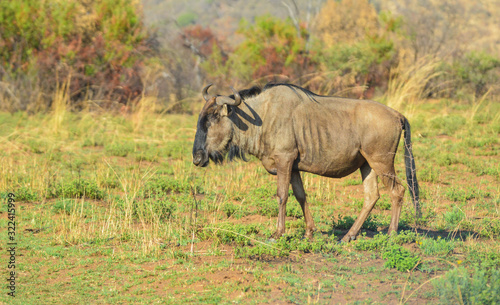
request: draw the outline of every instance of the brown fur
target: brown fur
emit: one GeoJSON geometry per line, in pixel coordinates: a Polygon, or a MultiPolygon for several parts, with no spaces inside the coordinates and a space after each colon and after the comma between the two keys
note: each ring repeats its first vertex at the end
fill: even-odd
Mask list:
{"type": "Polygon", "coordinates": [[[390,191],[392,202],[392,218],[388,232],[397,231],[403,197],[405,189],[397,178],[394,169],[394,160],[400,138],[406,119],[398,112],[382,104],[373,101],[321,96],[315,95],[301,88],[288,85],[279,85],[266,88],[258,95],[246,98],[238,107],[228,105],[227,115],[221,115],[221,108],[215,102],[215,97],[209,100],[200,114],[200,123],[204,118],[211,122],[207,132],[204,153],[200,152],[202,145],[199,125],[193,150],[194,164],[206,167],[209,157],[196,159],[203,154],[208,156],[215,152],[224,155],[230,146],[234,146],[260,159],[267,172],[278,176],[277,192],[279,208],[278,222],[275,237],[279,237],[285,232],[285,216],[289,185],[292,185],[293,191],[302,208],[306,225],[306,237],[311,238],[314,226],[299,171],[304,171],[328,177],[337,178],[344,177],[359,169],[362,175],[365,197],[365,203],[359,216],[349,231],[342,240],[349,241],[355,238],[368,215],[379,198],[377,179],[378,175],[390,191]]]}

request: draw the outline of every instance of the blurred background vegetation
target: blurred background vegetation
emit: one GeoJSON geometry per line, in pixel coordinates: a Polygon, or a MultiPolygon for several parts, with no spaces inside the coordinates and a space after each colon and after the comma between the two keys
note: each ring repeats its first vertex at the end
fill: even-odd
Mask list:
{"type": "Polygon", "coordinates": [[[144,101],[144,97],[154,97],[155,109],[171,112],[192,112],[192,101],[198,101],[202,85],[213,82],[225,89],[229,85],[239,88],[275,81],[292,82],[319,93],[360,98],[383,98],[423,71],[418,92],[419,98],[444,98],[469,104],[484,96],[498,101],[500,84],[500,0],[442,2],[437,0],[311,0],[257,1],[227,0],[220,1],[126,0],[19,0],[0,2],[0,110],[7,111],[25,110],[35,112],[51,109],[63,90],[70,110],[95,109],[127,111],[144,101]]]}

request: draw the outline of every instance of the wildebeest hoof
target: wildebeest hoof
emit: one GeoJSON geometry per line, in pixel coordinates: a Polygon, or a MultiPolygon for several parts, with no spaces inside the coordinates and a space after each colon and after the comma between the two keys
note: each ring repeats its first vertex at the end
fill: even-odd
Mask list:
{"type": "Polygon", "coordinates": [[[278,241],[276,239],[272,238],[271,238],[267,240],[267,243],[270,244],[274,244],[278,241]]]}

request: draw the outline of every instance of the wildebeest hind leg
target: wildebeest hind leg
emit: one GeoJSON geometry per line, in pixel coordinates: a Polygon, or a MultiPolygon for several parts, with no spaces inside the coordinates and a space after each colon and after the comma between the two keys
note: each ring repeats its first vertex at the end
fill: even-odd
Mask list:
{"type": "Polygon", "coordinates": [[[362,209],[360,214],[353,225],[350,229],[348,233],[342,238],[342,241],[347,242],[355,238],[372,209],[379,198],[378,186],[377,181],[377,175],[367,162],[361,166],[360,170],[362,175],[364,191],[364,205],[362,209]]]}
{"type": "Polygon", "coordinates": [[[376,170],[382,181],[388,190],[391,198],[392,206],[392,213],[390,225],[387,233],[397,232],[402,205],[405,189],[397,177],[394,168],[394,164],[380,164],[380,163],[373,167],[376,170]]]}
{"type": "Polygon", "coordinates": [[[306,199],[306,195],[304,190],[300,172],[292,172],[291,181],[293,193],[300,205],[302,209],[306,226],[305,238],[312,239],[312,234],[315,228],[314,221],[312,217],[309,209],[309,205],[306,199]]]}

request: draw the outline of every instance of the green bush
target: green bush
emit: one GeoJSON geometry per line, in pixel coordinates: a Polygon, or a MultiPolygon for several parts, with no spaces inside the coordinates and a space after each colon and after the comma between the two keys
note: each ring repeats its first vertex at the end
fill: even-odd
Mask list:
{"type": "Polygon", "coordinates": [[[466,122],[465,118],[459,115],[449,115],[447,116],[437,117],[431,120],[431,127],[438,130],[441,133],[452,136],[460,129],[465,126],[466,122]]]}
{"type": "Polygon", "coordinates": [[[455,76],[462,86],[468,86],[473,93],[477,96],[480,96],[486,93],[490,86],[497,84],[500,80],[500,58],[494,56],[483,52],[471,51],[464,56],[461,60],[456,60],[451,66],[451,73],[455,76]]]}
{"type": "Polygon", "coordinates": [[[305,37],[308,35],[305,29],[301,27],[298,32],[291,19],[284,20],[268,15],[256,17],[254,24],[243,20],[241,21],[239,31],[246,39],[227,57],[222,56],[221,51],[215,46],[211,56],[202,66],[207,73],[212,77],[221,77],[220,73],[231,73],[225,78],[236,78],[245,83],[271,75],[283,75],[291,77],[299,77],[304,73],[313,68],[314,65],[312,56],[306,50],[306,41],[305,37]]]}
{"type": "Polygon", "coordinates": [[[223,244],[231,244],[235,243],[237,245],[252,245],[252,239],[255,239],[257,235],[260,231],[260,225],[254,224],[247,225],[237,224],[223,224],[217,227],[210,227],[206,228],[206,235],[200,235],[200,239],[204,236],[208,238],[213,233],[217,241],[223,244]]]}
{"type": "Polygon", "coordinates": [[[403,272],[412,270],[419,265],[420,257],[411,253],[411,252],[400,246],[395,244],[392,244],[385,249],[381,257],[387,260],[384,265],[389,268],[395,268],[399,271],[403,272]]]}
{"type": "Polygon", "coordinates": [[[135,151],[135,145],[133,142],[127,141],[123,141],[125,142],[115,142],[108,144],[105,145],[105,150],[108,155],[113,156],[121,157],[125,157],[129,154],[135,151]]]}
{"type": "Polygon", "coordinates": [[[298,232],[292,236],[283,236],[273,243],[252,243],[254,246],[242,246],[236,247],[235,252],[236,257],[244,257],[254,259],[265,259],[277,257],[289,256],[292,251],[299,251],[303,253],[319,253],[328,254],[337,251],[338,246],[334,235],[326,236],[320,235],[316,235],[313,240],[305,239],[302,237],[304,232],[298,232]]]}
{"type": "Polygon", "coordinates": [[[144,200],[140,201],[134,201],[132,205],[132,212],[133,216],[143,220],[147,222],[153,222],[153,220],[157,220],[164,221],[170,219],[174,213],[177,209],[177,206],[171,201],[165,198],[161,197],[157,197],[155,198],[148,198],[144,200]]]}
{"type": "Polygon", "coordinates": [[[82,198],[82,197],[94,199],[103,199],[105,195],[105,191],[99,188],[96,182],[92,180],[82,179],[77,179],[67,182],[61,182],[55,185],[50,191],[49,197],[58,198],[82,198]]]}
{"type": "Polygon", "coordinates": [[[428,238],[422,239],[419,243],[419,247],[425,255],[435,256],[433,255],[442,256],[446,256],[454,250],[455,246],[455,242],[451,240],[442,239],[440,236],[436,239],[428,238]]]}
{"type": "Polygon", "coordinates": [[[14,192],[16,201],[20,201],[31,202],[38,201],[40,198],[39,194],[29,187],[21,186],[14,192]]]}
{"type": "Polygon", "coordinates": [[[361,250],[365,251],[372,250],[382,250],[388,247],[393,244],[400,245],[407,243],[415,242],[417,238],[416,233],[411,231],[402,231],[397,235],[390,235],[382,233],[377,234],[371,239],[365,238],[361,238],[357,240],[354,244],[354,248],[357,250],[361,250]]]}
{"type": "MultiPolygon", "coordinates": [[[[337,221],[333,220],[333,224],[332,225],[334,229],[340,229],[347,230],[351,228],[355,221],[355,218],[354,218],[350,216],[346,216],[338,215],[337,220],[337,221]]],[[[369,215],[364,223],[363,222],[362,228],[365,229],[373,231],[377,231],[378,227],[378,223],[369,215]]]]}
{"type": "Polygon", "coordinates": [[[438,279],[433,282],[435,290],[442,304],[500,304],[500,268],[487,268],[481,265],[477,265],[470,271],[463,267],[459,267],[447,272],[444,276],[438,279]]]}
{"type": "MultiPolygon", "coordinates": [[[[190,194],[191,190],[191,187],[188,181],[184,181],[176,179],[172,176],[162,175],[156,175],[155,177],[147,182],[146,183],[143,189],[143,194],[145,198],[151,197],[157,195],[165,195],[169,194],[173,192],[178,193],[190,194]]],[[[196,193],[199,194],[203,191],[196,185],[196,193]]]]}
{"type": "Polygon", "coordinates": [[[447,229],[454,229],[465,219],[465,215],[463,211],[455,205],[451,211],[447,211],[443,216],[446,224],[447,229]]]}
{"type": "Polygon", "coordinates": [[[229,218],[229,217],[233,217],[237,219],[239,219],[244,216],[249,215],[249,212],[246,206],[233,204],[234,203],[226,203],[222,208],[223,211],[225,215],[229,218]]]}
{"type": "Polygon", "coordinates": [[[62,200],[58,200],[53,204],[52,209],[55,214],[61,214],[63,213],[69,215],[74,212],[79,212],[84,213],[85,217],[89,215],[88,211],[92,208],[91,207],[90,203],[86,202],[81,202],[80,200],[68,199],[64,199],[62,200]]]}
{"type": "MultiPolygon", "coordinates": [[[[99,94],[99,98],[109,98],[125,102],[138,96],[143,88],[138,74],[144,58],[143,54],[149,50],[146,44],[147,36],[143,27],[141,14],[133,0],[48,1],[32,0],[20,0],[18,1],[0,1],[0,66],[5,73],[1,76],[19,87],[24,84],[18,80],[28,79],[37,83],[35,88],[41,88],[48,97],[52,97],[52,91],[59,89],[62,82],[68,81],[70,97],[74,101],[99,94]]],[[[22,92],[24,88],[16,87],[14,92],[22,92]]],[[[33,99],[24,103],[34,103],[33,99]]],[[[52,102],[47,100],[48,106],[52,102]]]]}

